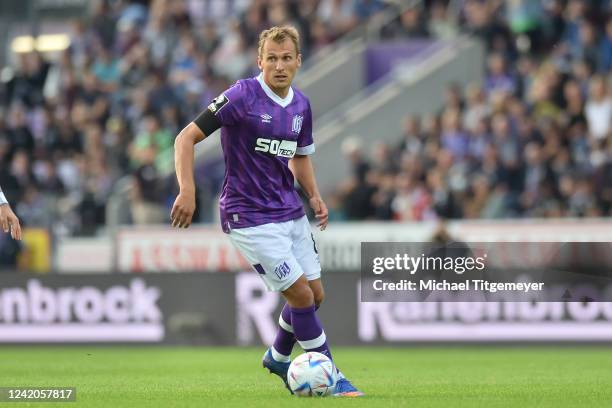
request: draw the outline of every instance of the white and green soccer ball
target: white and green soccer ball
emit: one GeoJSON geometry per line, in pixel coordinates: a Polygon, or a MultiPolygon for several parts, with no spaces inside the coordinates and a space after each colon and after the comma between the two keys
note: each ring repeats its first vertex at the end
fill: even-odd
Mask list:
{"type": "Polygon", "coordinates": [[[299,356],[292,361],[288,371],[287,378],[289,386],[293,393],[298,396],[325,396],[333,393],[336,383],[336,370],[332,361],[326,355],[316,352],[307,352],[299,356]]]}

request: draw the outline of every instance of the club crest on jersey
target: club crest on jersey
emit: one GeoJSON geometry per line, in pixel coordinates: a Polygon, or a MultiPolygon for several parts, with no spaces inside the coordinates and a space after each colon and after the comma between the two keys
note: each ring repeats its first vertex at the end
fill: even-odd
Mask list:
{"type": "Polygon", "coordinates": [[[295,115],[293,118],[292,125],[292,131],[295,133],[299,133],[301,129],[303,120],[303,116],[299,115],[295,115]]]}
{"type": "Polygon", "coordinates": [[[224,106],[229,102],[228,98],[223,94],[221,94],[213,100],[211,104],[207,107],[213,114],[215,114],[224,106]]]}
{"type": "Polygon", "coordinates": [[[291,271],[290,267],[289,266],[286,262],[281,263],[283,264],[277,266],[275,269],[275,273],[280,280],[281,278],[281,280],[287,276],[291,271]]]}

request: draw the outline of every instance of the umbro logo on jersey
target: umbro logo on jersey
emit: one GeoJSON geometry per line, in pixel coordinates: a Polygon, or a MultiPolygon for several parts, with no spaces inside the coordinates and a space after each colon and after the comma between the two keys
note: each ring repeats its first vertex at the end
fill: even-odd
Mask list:
{"type": "Polygon", "coordinates": [[[262,118],[262,123],[270,123],[272,116],[266,113],[263,114],[259,116],[262,118]]]}

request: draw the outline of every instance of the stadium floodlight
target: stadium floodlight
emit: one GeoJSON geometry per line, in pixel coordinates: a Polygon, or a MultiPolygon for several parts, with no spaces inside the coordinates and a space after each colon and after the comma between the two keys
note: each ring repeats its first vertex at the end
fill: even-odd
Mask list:
{"type": "Polygon", "coordinates": [[[62,51],[68,48],[70,44],[70,37],[66,34],[44,34],[35,38],[31,36],[21,36],[15,37],[11,43],[11,48],[14,53],[27,53],[35,50],[39,52],[51,52],[62,51]]]}

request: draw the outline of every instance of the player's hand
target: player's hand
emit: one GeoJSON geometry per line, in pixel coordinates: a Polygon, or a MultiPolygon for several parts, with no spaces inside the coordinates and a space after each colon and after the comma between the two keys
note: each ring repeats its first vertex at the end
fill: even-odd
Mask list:
{"type": "Polygon", "coordinates": [[[8,204],[0,205],[0,225],[5,233],[8,233],[10,230],[11,237],[16,240],[22,240],[21,228],[19,220],[12,210],[8,204]]]}
{"type": "Polygon", "coordinates": [[[195,192],[180,192],[173,205],[170,216],[173,227],[184,228],[188,228],[191,224],[192,218],[195,211],[195,192]]]}
{"type": "Polygon", "coordinates": [[[313,197],[309,199],[309,204],[315,213],[315,217],[317,218],[318,222],[317,226],[319,227],[322,232],[327,227],[328,221],[328,210],[323,200],[319,197],[313,197]]]}

